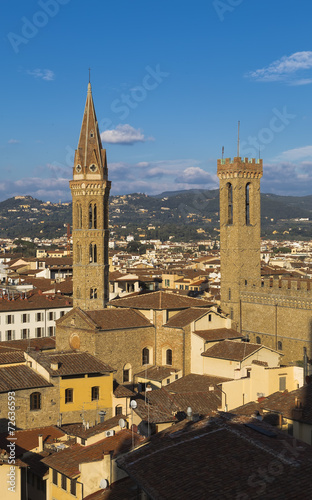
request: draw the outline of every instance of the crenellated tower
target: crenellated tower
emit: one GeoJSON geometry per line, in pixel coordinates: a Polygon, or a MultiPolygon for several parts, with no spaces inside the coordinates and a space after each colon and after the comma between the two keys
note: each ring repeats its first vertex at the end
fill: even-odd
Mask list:
{"type": "Polygon", "coordinates": [[[73,180],[69,181],[72,195],[72,218],[73,258],[73,306],[86,310],[103,309],[108,301],[109,271],[108,252],[109,230],[109,210],[108,203],[111,184],[108,178],[106,151],[102,146],[92,95],[91,85],[89,82],[86,102],[78,145],[75,155],[73,171],[73,180]]]}
{"type": "Polygon", "coordinates": [[[232,162],[230,158],[217,160],[217,172],[220,182],[220,247],[221,269],[221,306],[231,317],[236,323],[237,329],[241,327],[241,315],[240,292],[248,287],[260,287],[261,276],[260,257],[260,225],[261,221],[260,208],[260,182],[263,172],[262,160],[235,157],[232,162]]]}

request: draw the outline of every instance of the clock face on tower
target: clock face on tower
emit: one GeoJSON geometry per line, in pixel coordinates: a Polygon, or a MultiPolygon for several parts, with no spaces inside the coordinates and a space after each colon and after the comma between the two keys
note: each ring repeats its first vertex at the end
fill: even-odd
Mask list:
{"type": "Polygon", "coordinates": [[[92,172],[96,172],[97,170],[97,165],[93,164],[92,163],[89,167],[90,171],[92,172]]]}
{"type": "Polygon", "coordinates": [[[75,166],[77,167],[75,168],[77,173],[80,173],[82,169],[81,165],[79,164],[75,166]]]}

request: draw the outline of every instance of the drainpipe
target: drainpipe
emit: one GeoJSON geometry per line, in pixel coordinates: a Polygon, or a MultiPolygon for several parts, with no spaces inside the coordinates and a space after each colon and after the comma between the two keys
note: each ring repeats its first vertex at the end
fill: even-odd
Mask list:
{"type": "Polygon", "coordinates": [[[277,308],[278,306],[276,302],[275,307],[275,349],[277,350],[278,345],[277,342],[277,332],[278,334],[277,329],[277,308]]]}

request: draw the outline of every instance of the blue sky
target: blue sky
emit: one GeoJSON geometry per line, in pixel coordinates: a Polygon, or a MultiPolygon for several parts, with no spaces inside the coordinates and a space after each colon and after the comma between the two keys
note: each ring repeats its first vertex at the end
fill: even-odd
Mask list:
{"type": "Polygon", "coordinates": [[[262,192],[298,195],[312,194],[312,2],[308,0],[196,0],[192,2],[183,0],[110,0],[2,0],[1,5],[1,59],[2,63],[0,141],[0,200],[16,195],[31,195],[40,199],[54,201],[70,201],[68,182],[72,174],[73,153],[77,146],[87,90],[89,66],[95,105],[104,147],[107,149],[112,194],[143,192],[149,194],[192,188],[217,189],[216,164],[224,145],[225,157],[237,156],[237,124],[240,119],[241,156],[258,157],[259,152],[264,161],[262,192]]]}

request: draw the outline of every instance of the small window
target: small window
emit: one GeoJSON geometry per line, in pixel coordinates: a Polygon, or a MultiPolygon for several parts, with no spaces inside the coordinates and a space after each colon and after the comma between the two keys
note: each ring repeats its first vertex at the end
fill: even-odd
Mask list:
{"type": "Polygon", "coordinates": [[[172,365],[172,351],[171,349],[167,349],[166,352],[166,364],[168,365],[172,365]]]}
{"type": "Polygon", "coordinates": [[[41,409],[41,393],[37,392],[35,392],[30,395],[30,410],[37,410],[41,409]]]}
{"type": "Polygon", "coordinates": [[[14,315],[7,315],[6,318],[6,324],[14,324],[14,315]]]}
{"type": "Polygon", "coordinates": [[[49,328],[48,326],[48,334],[50,337],[54,335],[55,331],[55,327],[54,326],[50,326],[49,328]]]}
{"type": "Polygon", "coordinates": [[[69,388],[65,390],[65,404],[70,403],[74,402],[73,401],[73,389],[71,388],[69,388]]]}
{"type": "Polygon", "coordinates": [[[94,243],[90,243],[89,248],[89,262],[92,263],[96,263],[97,261],[97,245],[94,243]]]}
{"type": "Polygon", "coordinates": [[[62,489],[66,491],[67,487],[67,477],[63,474],[62,473],[61,484],[62,489]]]}
{"type": "Polygon", "coordinates": [[[131,382],[132,376],[132,368],[130,364],[128,363],[124,366],[123,371],[123,381],[124,383],[131,382]]]}
{"type": "Polygon", "coordinates": [[[175,376],[175,380],[177,380],[179,378],[177,373],[175,376]]]}
{"type": "Polygon", "coordinates": [[[6,340],[11,341],[11,340],[15,340],[15,330],[7,330],[6,333],[6,340]]]}
{"type": "Polygon", "coordinates": [[[43,320],[43,313],[39,312],[37,313],[36,314],[36,321],[39,322],[43,320]]]}
{"type": "Polygon", "coordinates": [[[230,302],[231,298],[231,290],[229,287],[228,294],[228,299],[230,302]]]}
{"type": "Polygon", "coordinates": [[[52,476],[53,476],[52,478],[53,484],[58,485],[58,473],[57,471],[53,469],[52,476]]]}
{"type": "Polygon", "coordinates": [[[256,342],[257,344],[261,344],[261,340],[259,336],[256,337],[256,342]]]}
{"type": "Polygon", "coordinates": [[[30,330],[28,329],[22,329],[21,332],[21,337],[22,339],[26,339],[30,337],[29,336],[30,330]]]}
{"type": "Polygon", "coordinates": [[[117,416],[122,415],[122,407],[123,406],[119,405],[115,407],[115,416],[117,416]]]}
{"type": "Polygon", "coordinates": [[[246,225],[250,225],[250,183],[247,183],[245,193],[245,207],[246,221],[246,225]]]}
{"type": "Polygon", "coordinates": [[[91,288],[90,291],[90,299],[97,299],[97,288],[91,288]]]}
{"type": "Polygon", "coordinates": [[[94,386],[93,388],[92,386],[91,393],[91,399],[92,401],[97,400],[99,400],[99,386],[94,386]]]}
{"type": "Polygon", "coordinates": [[[35,329],[36,333],[36,337],[39,338],[43,336],[44,329],[42,328],[44,327],[38,327],[35,329]]]}
{"type": "Polygon", "coordinates": [[[286,377],[284,376],[279,378],[279,391],[285,391],[286,389],[286,377]]]}
{"type": "Polygon", "coordinates": [[[64,316],[65,315],[65,311],[60,311],[60,318],[64,316]]]}
{"type": "Polygon", "coordinates": [[[55,319],[55,313],[50,311],[48,315],[48,317],[49,321],[51,321],[55,319]]]}
{"type": "Polygon", "coordinates": [[[229,182],[227,185],[227,200],[228,204],[227,223],[228,225],[232,225],[233,223],[233,189],[231,184],[229,182]]]}
{"type": "Polygon", "coordinates": [[[30,321],[30,315],[28,314],[23,314],[21,315],[22,317],[22,323],[26,323],[30,321]]]}
{"type": "Polygon", "coordinates": [[[208,317],[208,321],[211,322],[212,320],[212,314],[209,314],[208,317]]]}
{"type": "Polygon", "coordinates": [[[280,341],[278,341],[278,350],[283,350],[282,342],[280,341]]]}
{"type": "Polygon", "coordinates": [[[142,351],[142,365],[148,365],[149,363],[149,350],[148,348],[144,348],[142,351]]]}
{"type": "Polygon", "coordinates": [[[70,491],[73,496],[76,496],[76,484],[77,484],[75,479],[72,479],[71,482],[70,487],[70,491]]]}
{"type": "Polygon", "coordinates": [[[168,377],[167,381],[167,385],[170,384],[170,379],[168,377]]]}

